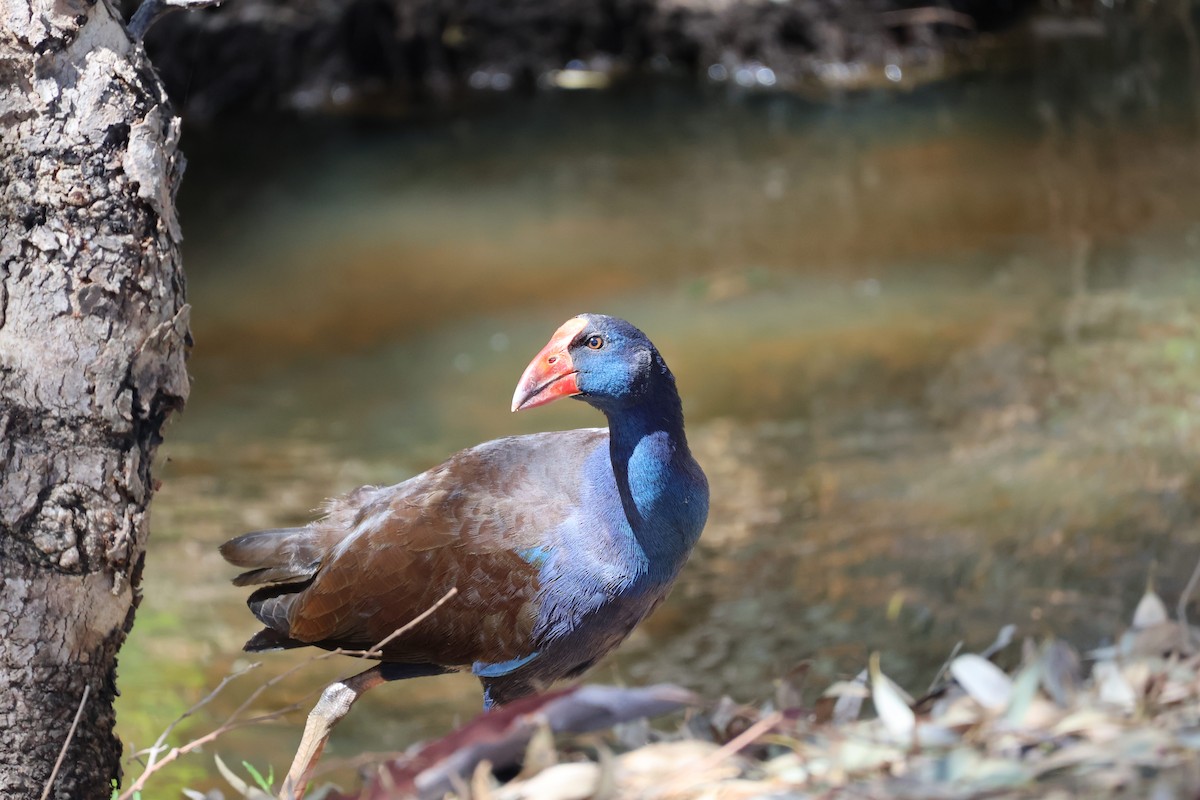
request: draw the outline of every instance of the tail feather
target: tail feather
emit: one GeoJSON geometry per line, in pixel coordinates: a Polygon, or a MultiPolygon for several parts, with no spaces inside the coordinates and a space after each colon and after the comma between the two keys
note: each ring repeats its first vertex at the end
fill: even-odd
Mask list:
{"type": "Polygon", "coordinates": [[[245,586],[263,584],[274,584],[284,582],[293,582],[310,577],[312,573],[298,575],[296,570],[291,567],[266,567],[241,573],[231,580],[234,586],[245,586]]]}
{"type": "Polygon", "coordinates": [[[243,649],[247,652],[260,652],[295,648],[308,646],[308,643],[298,641],[282,633],[271,628],[263,628],[249,639],[245,644],[243,649]]]}
{"type": "Polygon", "coordinates": [[[290,638],[290,612],[301,591],[310,584],[320,565],[324,552],[319,535],[311,526],[297,528],[275,529],[249,533],[227,541],[220,548],[221,553],[230,564],[247,569],[232,581],[237,586],[260,585],[247,600],[250,610],[266,627],[247,642],[244,649],[251,652],[303,646],[307,643],[290,638]]]}
{"type": "Polygon", "coordinates": [[[239,586],[255,584],[286,583],[306,581],[316,573],[323,555],[323,549],[316,531],[310,526],[305,527],[264,530],[242,535],[226,542],[220,548],[221,555],[233,565],[249,569],[234,579],[234,584],[239,586]]]}
{"type": "Polygon", "coordinates": [[[247,605],[256,618],[269,628],[280,631],[288,631],[290,626],[289,619],[292,606],[301,591],[309,585],[305,583],[280,584],[262,587],[254,591],[247,600],[247,605]]]}

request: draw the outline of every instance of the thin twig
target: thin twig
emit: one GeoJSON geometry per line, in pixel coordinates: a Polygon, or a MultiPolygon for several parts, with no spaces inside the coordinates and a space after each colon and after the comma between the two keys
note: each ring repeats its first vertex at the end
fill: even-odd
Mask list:
{"type": "Polygon", "coordinates": [[[207,695],[184,712],[166,727],[155,742],[150,748],[135,752],[130,758],[131,760],[144,754],[150,756],[144,768],[149,769],[153,767],[159,753],[167,749],[165,743],[167,738],[177,726],[215,698],[231,682],[252,670],[261,666],[261,662],[254,662],[223,677],[218,686],[207,695]]]}
{"type": "Polygon", "coordinates": [[[173,748],[152,768],[148,768],[131,787],[121,794],[118,800],[128,800],[143,788],[149,777],[181,756],[191,752],[216,739],[229,731],[248,726],[271,721],[301,708],[301,704],[297,703],[281,709],[241,720],[230,719],[209,733],[179,747],[173,748]]]}
{"type": "Polygon", "coordinates": [[[1186,653],[1191,650],[1191,633],[1186,611],[1187,606],[1200,581],[1200,561],[1198,561],[1180,598],[1177,605],[1177,616],[1182,636],[1182,652],[1186,653]]]}
{"type": "Polygon", "coordinates": [[[686,775],[681,768],[679,775],[673,780],[667,782],[657,795],[668,795],[683,788],[696,780],[702,780],[704,775],[723,761],[735,755],[774,728],[785,718],[781,711],[776,711],[759,720],[733,739],[698,763],[690,763],[686,765],[686,775]]]}
{"type": "Polygon", "coordinates": [[[931,695],[939,686],[945,674],[948,672],[950,665],[958,655],[964,645],[963,641],[959,640],[952,649],[948,657],[946,658],[933,679],[926,693],[931,695]]]}
{"type": "Polygon", "coordinates": [[[757,722],[728,742],[702,762],[696,771],[701,772],[706,771],[739,752],[780,723],[783,719],[783,712],[775,711],[757,722]]]}
{"type": "MultiPolygon", "coordinates": [[[[129,800],[144,787],[149,778],[160,769],[184,755],[234,729],[275,719],[302,707],[299,702],[282,709],[246,719],[240,719],[241,715],[267,690],[310,664],[340,655],[365,658],[379,658],[382,648],[399,636],[409,631],[426,619],[458,593],[457,587],[452,587],[443,597],[415,618],[397,629],[371,648],[366,650],[352,650],[339,648],[313,656],[261,684],[236,708],[222,724],[209,733],[184,745],[173,748],[160,760],[153,761],[130,787],[119,796],[118,800],[129,800]]],[[[248,668],[225,680],[207,697],[186,713],[190,713],[207,702],[233,678],[246,672],[248,668]]]]}
{"type": "Polygon", "coordinates": [[[47,800],[65,758],[66,753],[75,733],[85,705],[90,693],[90,685],[85,685],[79,704],[59,754],[44,787],[40,800],[47,800]]]}

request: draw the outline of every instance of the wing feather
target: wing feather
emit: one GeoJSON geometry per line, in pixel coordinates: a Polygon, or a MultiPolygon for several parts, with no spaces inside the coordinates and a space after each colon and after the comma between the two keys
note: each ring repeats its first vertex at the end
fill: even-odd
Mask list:
{"type": "Polygon", "coordinates": [[[554,531],[580,511],[582,464],[597,446],[607,447],[607,430],[591,429],[502,439],[461,452],[436,468],[396,486],[356,492],[330,505],[328,517],[313,525],[319,541],[332,543],[307,584],[288,602],[288,637],[323,647],[369,648],[438,602],[454,586],[458,594],[430,617],[391,643],[384,651],[384,660],[464,666],[476,661],[501,662],[526,656],[531,650],[538,609],[540,563],[553,548],[554,531]]]}

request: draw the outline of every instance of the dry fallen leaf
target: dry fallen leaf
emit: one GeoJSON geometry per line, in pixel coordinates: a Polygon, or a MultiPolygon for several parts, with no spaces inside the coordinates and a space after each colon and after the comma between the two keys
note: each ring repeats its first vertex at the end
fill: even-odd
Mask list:
{"type": "Polygon", "coordinates": [[[1126,711],[1131,711],[1136,707],[1137,695],[1123,675],[1118,665],[1114,662],[1098,662],[1093,669],[1093,678],[1096,683],[1098,698],[1101,702],[1114,706],[1126,711]]]}
{"type": "Polygon", "coordinates": [[[879,653],[873,653],[870,658],[870,671],[872,699],[880,720],[893,736],[901,740],[910,740],[915,727],[916,717],[899,688],[881,672],[879,653]]]}
{"type": "Polygon", "coordinates": [[[831,716],[832,721],[836,724],[844,724],[858,719],[864,700],[871,695],[867,685],[868,679],[868,670],[862,670],[853,681],[839,681],[828,688],[822,697],[836,697],[831,716]]]}
{"type": "Polygon", "coordinates": [[[951,663],[950,673],[973,699],[989,711],[1000,712],[1008,706],[1013,693],[1013,682],[1005,673],[989,661],[976,654],[964,654],[959,656],[951,663]]]}
{"type": "Polygon", "coordinates": [[[496,800],[583,800],[594,796],[600,780],[600,768],[596,763],[586,762],[580,763],[560,764],[549,768],[526,780],[508,785],[495,793],[496,800]]]}
{"type": "Polygon", "coordinates": [[[1161,598],[1149,586],[1135,609],[1132,621],[1132,628],[1140,630],[1169,622],[1169,617],[1167,609],[1161,598]]]}

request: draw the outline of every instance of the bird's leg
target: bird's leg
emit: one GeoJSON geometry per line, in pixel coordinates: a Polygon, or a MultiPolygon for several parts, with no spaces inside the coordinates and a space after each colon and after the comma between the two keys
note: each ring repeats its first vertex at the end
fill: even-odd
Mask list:
{"type": "Polygon", "coordinates": [[[308,716],[302,739],[280,793],[280,800],[295,800],[302,797],[312,771],[323,750],[332,729],[349,711],[353,704],[367,691],[387,681],[382,674],[381,667],[377,665],[357,675],[328,685],[308,716]]]}

